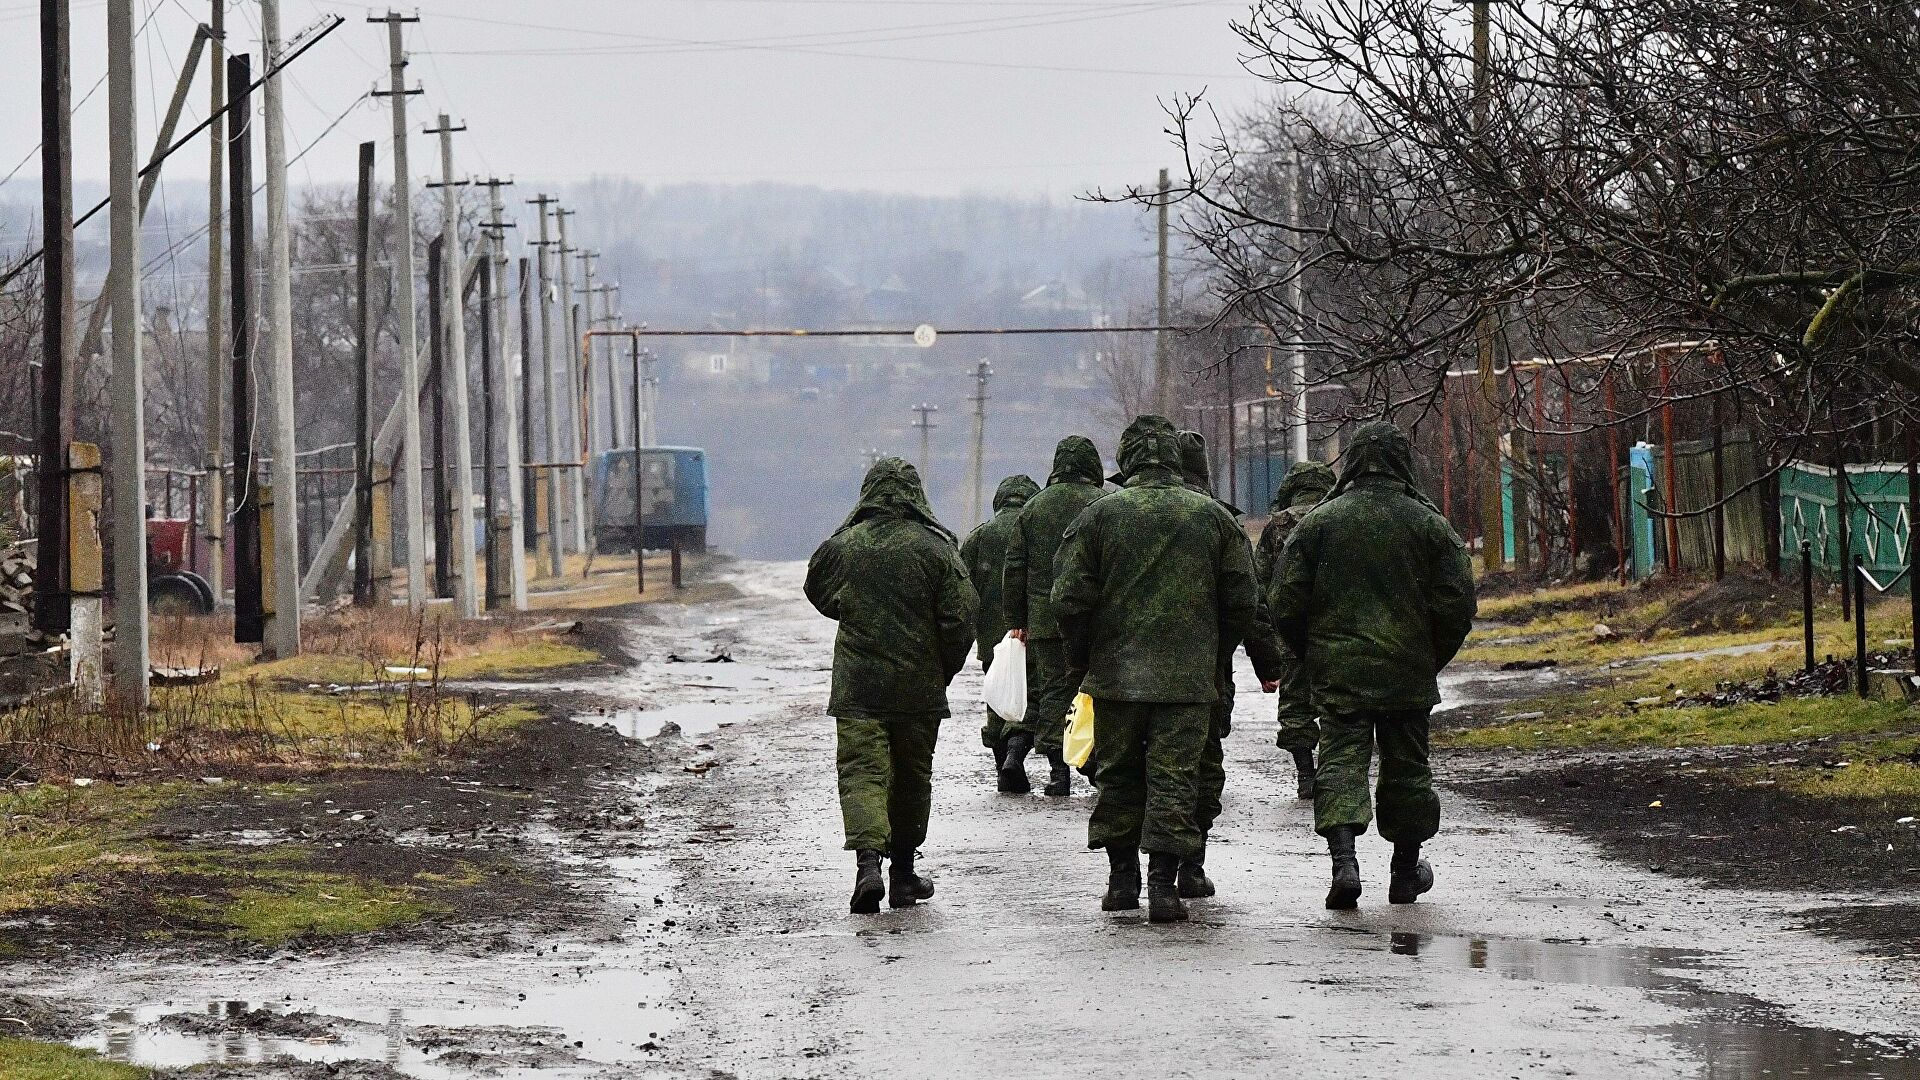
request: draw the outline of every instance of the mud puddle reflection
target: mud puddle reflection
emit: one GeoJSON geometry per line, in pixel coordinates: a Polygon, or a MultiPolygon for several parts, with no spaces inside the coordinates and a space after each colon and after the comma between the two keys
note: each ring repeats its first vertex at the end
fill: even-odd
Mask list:
{"type": "Polygon", "coordinates": [[[671,874],[656,856],[596,858],[618,885],[615,892],[631,910],[617,944],[592,938],[515,944],[489,954],[465,955],[387,950],[349,959],[273,960],[225,971],[187,973],[176,996],[110,1008],[95,1018],[96,1028],[73,1045],[99,1052],[111,1060],[161,1068],[268,1062],[279,1058],[321,1063],[375,1060],[420,1080],[452,1080],[476,1075],[557,1078],[604,1074],[609,1065],[644,1065],[665,1049],[685,1018],[668,1004],[676,978],[660,950],[660,935],[682,914],[670,901],[671,874]]]}
{"type": "Polygon", "coordinates": [[[1707,1080],[1761,1080],[1765,1078],[1808,1076],[1857,1078],[1861,1080],[1913,1080],[1920,1077],[1920,1048],[1908,1043],[1797,1025],[1783,1020],[1776,1009],[1755,998],[1703,989],[1684,973],[1703,967],[1707,958],[1687,950],[1443,936],[1395,932],[1389,936],[1388,952],[1416,962],[1484,970],[1518,981],[1639,989],[1698,1015],[1696,1019],[1652,1029],[1701,1063],[1707,1080]]]}

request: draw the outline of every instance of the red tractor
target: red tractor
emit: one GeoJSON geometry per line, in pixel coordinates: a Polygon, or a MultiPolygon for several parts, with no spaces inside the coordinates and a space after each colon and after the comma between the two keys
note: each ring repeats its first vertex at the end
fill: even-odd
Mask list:
{"type": "Polygon", "coordinates": [[[209,583],[190,567],[189,541],[193,524],[191,520],[149,517],[147,522],[148,564],[148,597],[150,611],[155,614],[210,614],[216,609],[216,599],[209,583]]]}

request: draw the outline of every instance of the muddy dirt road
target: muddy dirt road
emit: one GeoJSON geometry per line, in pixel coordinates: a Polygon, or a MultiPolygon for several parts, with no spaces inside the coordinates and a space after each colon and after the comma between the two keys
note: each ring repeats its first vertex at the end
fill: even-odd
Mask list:
{"type": "Polygon", "coordinates": [[[1083,847],[1090,791],[1065,799],[998,796],[977,733],[978,670],[961,676],[938,758],[935,819],[923,863],[940,890],[926,906],[862,917],[846,913],[852,857],[840,850],[830,723],[822,714],[833,629],[800,599],[798,566],[745,564],[732,572],[744,598],[688,608],[631,631],[635,670],[601,684],[564,687],[631,703],[632,709],[581,718],[651,741],[667,765],[620,785],[646,809],[640,851],[618,856],[570,852],[583,886],[605,909],[562,940],[507,934],[487,948],[436,949],[429,943],[348,956],[282,956],[204,968],[159,961],[27,974],[22,987],[101,1002],[100,1025],[75,1041],[149,1064],[280,1062],[286,1076],[1063,1077],[1124,1068],[1127,1075],[1237,1077],[1920,1077],[1920,995],[1913,968],[1807,932],[1797,913],[1852,900],[1843,889],[1817,895],[1707,889],[1648,868],[1611,862],[1583,842],[1449,791],[1442,836],[1431,847],[1439,888],[1411,909],[1384,904],[1386,847],[1370,835],[1361,843],[1368,890],[1357,913],[1322,911],[1326,859],[1272,736],[1271,702],[1247,681],[1229,750],[1230,787],[1209,865],[1221,895],[1194,905],[1195,922],[1168,928],[1098,911],[1105,857],[1083,847]],[[302,1072],[313,1060],[366,1063],[302,1072]]]}

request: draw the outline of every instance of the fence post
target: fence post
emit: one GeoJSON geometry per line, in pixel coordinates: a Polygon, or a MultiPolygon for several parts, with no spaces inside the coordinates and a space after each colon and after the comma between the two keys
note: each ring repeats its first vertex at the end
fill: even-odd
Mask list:
{"type": "Polygon", "coordinates": [[[1804,663],[1804,670],[1810,674],[1816,665],[1815,654],[1813,567],[1810,541],[1803,538],[1799,544],[1801,569],[1804,663]]]}
{"type": "Polygon", "coordinates": [[[1854,609],[1855,649],[1855,679],[1858,696],[1865,700],[1869,695],[1867,664],[1866,621],[1866,596],[1861,580],[1864,569],[1864,556],[1855,555],[1852,570],[1855,580],[1854,586],[1858,591],[1854,609]]]}

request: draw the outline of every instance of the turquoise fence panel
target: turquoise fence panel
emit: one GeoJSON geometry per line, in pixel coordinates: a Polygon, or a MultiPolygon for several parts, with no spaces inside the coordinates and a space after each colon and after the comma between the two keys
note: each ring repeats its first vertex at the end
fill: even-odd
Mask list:
{"type": "MultiPolygon", "coordinates": [[[[1850,553],[1863,556],[1875,577],[1887,581],[1906,566],[1911,535],[1906,471],[1904,464],[1878,463],[1847,467],[1847,541],[1850,553]]],[[[1780,472],[1781,555],[1789,567],[1798,559],[1801,540],[1809,542],[1815,568],[1831,577],[1841,570],[1841,524],[1838,519],[1835,474],[1831,468],[1805,462],[1789,462],[1780,472]]]]}
{"type": "Polygon", "coordinates": [[[1656,559],[1654,517],[1648,511],[1646,492],[1654,488],[1655,467],[1652,447],[1644,442],[1629,449],[1628,489],[1627,496],[1631,542],[1633,549],[1632,575],[1637,578],[1646,578],[1656,571],[1656,559]]]}

